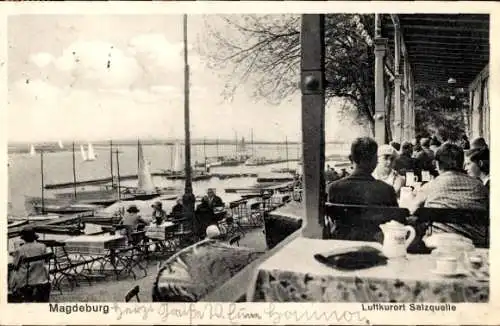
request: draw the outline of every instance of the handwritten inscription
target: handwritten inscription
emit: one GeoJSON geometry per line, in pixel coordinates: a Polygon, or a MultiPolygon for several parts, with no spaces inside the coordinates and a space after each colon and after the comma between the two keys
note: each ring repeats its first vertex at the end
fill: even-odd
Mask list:
{"type": "Polygon", "coordinates": [[[338,311],[334,310],[327,312],[320,312],[307,309],[303,311],[291,310],[283,310],[277,311],[274,303],[270,303],[268,308],[264,310],[263,314],[270,319],[275,325],[284,322],[303,322],[308,321],[329,322],[333,321],[340,322],[350,322],[354,323],[361,322],[366,323],[368,320],[360,314],[362,313],[358,311],[338,311]]]}
{"type": "Polygon", "coordinates": [[[160,318],[161,322],[174,321],[181,321],[186,324],[192,325],[208,319],[215,320],[226,320],[231,323],[235,323],[242,320],[268,320],[275,324],[279,324],[285,322],[306,322],[310,321],[319,322],[329,322],[368,323],[368,320],[362,315],[360,311],[339,311],[333,310],[326,312],[320,312],[313,309],[300,310],[290,309],[278,309],[275,303],[271,303],[264,309],[258,312],[252,311],[247,307],[235,303],[225,304],[216,303],[200,304],[191,303],[180,306],[177,304],[170,304],[166,303],[158,305],[142,304],[137,304],[132,307],[127,307],[115,303],[111,310],[115,312],[117,320],[121,320],[133,315],[138,316],[144,320],[160,318]]]}

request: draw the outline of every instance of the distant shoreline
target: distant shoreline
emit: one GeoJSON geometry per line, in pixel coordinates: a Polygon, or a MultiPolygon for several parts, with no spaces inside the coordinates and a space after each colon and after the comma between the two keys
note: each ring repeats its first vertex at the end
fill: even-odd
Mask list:
{"type": "MultiPolygon", "coordinates": [[[[71,150],[73,142],[63,142],[64,148],[59,148],[57,140],[53,142],[44,141],[40,142],[8,142],[8,154],[14,154],[29,153],[30,146],[33,145],[36,150],[42,150],[45,152],[66,152],[71,150]]],[[[194,140],[191,142],[192,146],[203,146],[204,144],[208,146],[221,145],[236,145],[235,140],[211,140],[194,140]]],[[[183,140],[163,140],[157,139],[155,140],[141,140],[140,143],[144,146],[172,146],[179,142],[182,144],[183,140]]],[[[297,145],[300,143],[296,141],[283,142],[285,141],[253,141],[254,145],[297,145]]],[[[113,146],[137,146],[137,140],[113,140],[113,146]]],[[[95,148],[109,148],[110,141],[93,141],[92,144],[95,148]]],[[[87,145],[88,141],[75,141],[75,147],[79,147],[81,145],[87,145]]],[[[326,144],[345,144],[345,142],[333,141],[327,141],[326,144]]],[[[245,146],[251,146],[250,142],[246,142],[245,146]]],[[[242,144],[239,140],[238,145],[242,144]]]]}

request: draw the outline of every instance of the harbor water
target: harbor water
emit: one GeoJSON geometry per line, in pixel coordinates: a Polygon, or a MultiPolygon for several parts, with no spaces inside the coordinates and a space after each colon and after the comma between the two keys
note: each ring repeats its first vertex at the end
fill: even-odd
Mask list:
{"type": "MultiPolygon", "coordinates": [[[[8,212],[10,216],[23,216],[27,214],[25,207],[25,196],[41,196],[41,165],[40,154],[33,156],[27,154],[9,154],[8,181],[9,190],[8,195],[9,208],[8,212]]],[[[253,152],[255,156],[264,157],[271,159],[285,158],[288,152],[288,158],[293,161],[261,166],[248,166],[244,165],[224,167],[212,167],[210,173],[255,173],[260,174],[270,172],[274,169],[288,168],[293,169],[297,167],[300,150],[298,145],[289,144],[287,150],[284,145],[263,145],[255,146],[253,150],[246,149],[248,153],[253,152]]],[[[45,152],[43,161],[44,179],[44,185],[56,183],[69,182],[73,180],[72,152],[68,150],[59,152],[45,152]]],[[[193,181],[193,191],[196,196],[203,196],[208,188],[215,188],[218,194],[226,203],[241,198],[238,194],[223,192],[227,188],[245,188],[253,186],[256,182],[256,178],[245,177],[221,179],[214,177],[207,180],[193,181]]],[[[95,161],[84,161],[77,151],[76,155],[76,170],[77,180],[86,180],[110,177],[110,152],[109,147],[100,147],[94,146],[97,157],[95,161]]],[[[149,169],[152,173],[170,169],[173,165],[173,147],[164,145],[143,146],[144,156],[150,164],[149,169]]],[[[137,148],[133,146],[114,146],[114,150],[120,151],[119,158],[120,175],[126,175],[137,174],[137,148]]],[[[192,162],[203,162],[205,155],[209,157],[234,155],[234,146],[220,146],[192,146],[192,162]]],[[[179,189],[179,195],[183,194],[184,180],[169,180],[161,176],[154,176],[153,181],[156,187],[174,187],[179,189]]],[[[142,211],[142,215],[149,215],[151,203],[157,199],[149,201],[133,203],[138,205],[142,211]]],[[[345,147],[333,144],[328,144],[326,153],[345,153],[345,147]]],[[[72,190],[71,188],[59,190],[45,190],[45,197],[53,197],[54,192],[72,190]]],[[[162,201],[167,212],[174,205],[174,200],[162,201]]],[[[137,180],[127,180],[120,183],[124,186],[137,186],[137,180]]],[[[99,231],[100,227],[88,225],[86,233],[99,231]]],[[[113,159],[114,170],[116,176],[116,155],[113,159]]],[[[65,236],[47,235],[51,238],[57,238],[65,236]]],[[[333,164],[336,162],[327,162],[333,164]]]]}

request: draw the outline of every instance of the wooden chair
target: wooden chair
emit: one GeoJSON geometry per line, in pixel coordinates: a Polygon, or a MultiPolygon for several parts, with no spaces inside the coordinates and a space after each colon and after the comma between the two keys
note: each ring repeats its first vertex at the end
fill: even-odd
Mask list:
{"type": "Polygon", "coordinates": [[[147,275],[147,265],[148,250],[146,249],[144,240],[145,238],[145,231],[140,231],[131,233],[131,242],[125,247],[120,248],[115,251],[116,257],[117,267],[121,267],[127,274],[131,274],[135,280],[137,277],[134,268],[137,267],[144,272],[144,277],[148,276],[147,275]]]}
{"type": "Polygon", "coordinates": [[[235,235],[237,236],[233,236],[229,241],[230,246],[231,245],[235,245],[235,243],[238,247],[239,246],[239,242],[241,239],[241,235],[235,235]]]}
{"type": "Polygon", "coordinates": [[[455,208],[436,208],[422,207],[417,210],[414,215],[418,217],[418,223],[429,223],[431,230],[441,230],[445,232],[451,232],[459,234],[471,239],[476,247],[489,248],[489,231],[490,223],[489,210],[453,209],[455,208]]]}
{"type": "Polygon", "coordinates": [[[354,205],[326,203],[325,208],[325,220],[323,238],[328,239],[337,239],[357,241],[382,241],[382,233],[378,225],[394,220],[406,225],[406,219],[410,214],[407,208],[380,206],[354,205]]]}
{"type": "Polygon", "coordinates": [[[139,285],[137,285],[129,291],[126,295],[125,298],[125,302],[129,302],[135,297],[137,302],[140,302],[139,293],[140,289],[139,285]]]}
{"type": "Polygon", "coordinates": [[[45,244],[50,250],[53,255],[53,263],[51,267],[49,264],[49,274],[52,278],[51,282],[54,287],[58,289],[61,294],[62,294],[61,282],[66,278],[72,290],[74,286],[79,286],[78,279],[77,277],[78,273],[65,248],[65,244],[62,242],[54,240],[37,240],[41,243],[45,244]]]}
{"type": "Polygon", "coordinates": [[[250,205],[250,211],[248,217],[249,226],[252,227],[259,227],[263,225],[264,216],[264,208],[265,202],[255,202],[250,205]]]}

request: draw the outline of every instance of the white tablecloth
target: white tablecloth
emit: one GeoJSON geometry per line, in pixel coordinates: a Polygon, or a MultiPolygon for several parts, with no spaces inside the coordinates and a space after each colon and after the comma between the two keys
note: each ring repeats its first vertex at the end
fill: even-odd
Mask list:
{"type": "Polygon", "coordinates": [[[166,230],[171,229],[176,225],[172,222],[167,221],[159,225],[154,224],[156,223],[149,224],[151,225],[146,226],[145,231],[146,237],[151,238],[149,239],[165,240],[166,236],[166,230]]]}
{"type": "MultiPolygon", "coordinates": [[[[478,279],[470,275],[466,275],[460,278],[447,278],[437,275],[432,272],[435,267],[435,260],[429,255],[409,255],[405,258],[388,260],[386,265],[353,271],[341,271],[325,265],[317,261],[313,256],[318,253],[327,253],[333,250],[348,247],[368,245],[380,249],[380,244],[376,243],[332,240],[319,240],[300,237],[291,242],[276,254],[261,264],[258,268],[255,281],[251,286],[248,293],[248,301],[263,301],[268,302],[281,301],[348,302],[472,302],[487,302],[489,298],[489,279],[478,279]]],[[[486,257],[489,251],[482,249],[477,249],[475,253],[486,257]]],[[[488,264],[484,267],[488,269],[488,264]]]]}
{"type": "Polygon", "coordinates": [[[102,253],[109,249],[113,249],[125,245],[126,241],[126,236],[119,234],[112,235],[108,234],[102,234],[100,235],[85,235],[72,237],[65,240],[64,241],[66,245],[66,250],[71,252],[90,253],[102,253]]]}

